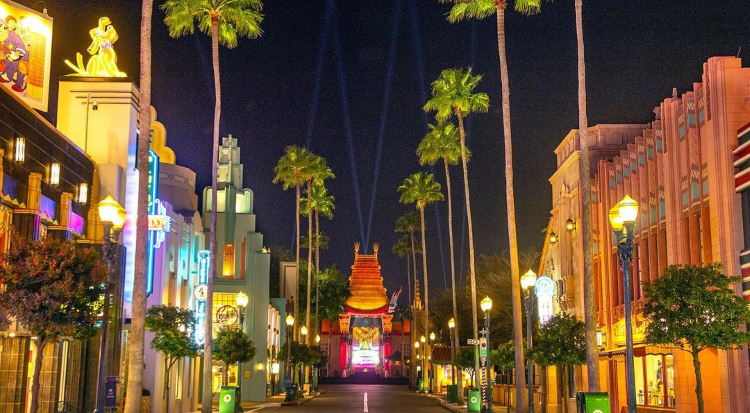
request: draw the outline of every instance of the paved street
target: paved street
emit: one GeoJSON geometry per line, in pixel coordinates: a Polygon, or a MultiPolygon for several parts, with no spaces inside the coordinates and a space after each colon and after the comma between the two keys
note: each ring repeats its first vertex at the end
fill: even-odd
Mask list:
{"type": "Polygon", "coordinates": [[[319,412],[332,413],[345,412],[382,413],[403,413],[445,412],[435,400],[425,397],[421,397],[403,386],[381,385],[330,385],[321,387],[326,390],[323,395],[296,408],[282,407],[262,410],[265,412],[319,412]]]}

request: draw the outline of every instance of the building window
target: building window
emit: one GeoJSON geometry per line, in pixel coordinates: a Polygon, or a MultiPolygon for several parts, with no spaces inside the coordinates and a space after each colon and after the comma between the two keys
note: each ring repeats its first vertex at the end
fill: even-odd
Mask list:
{"type": "Polygon", "coordinates": [[[675,407],[674,359],[672,355],[649,354],[644,357],[635,357],[635,366],[636,398],[637,404],[646,406],[663,407],[675,407]]]}
{"type": "Polygon", "coordinates": [[[235,253],[233,244],[226,244],[224,247],[223,261],[222,270],[222,276],[225,278],[233,278],[235,266],[234,267],[235,259],[234,261],[235,253]]]}
{"type": "Polygon", "coordinates": [[[79,203],[84,204],[87,202],[88,198],[88,187],[87,183],[81,183],[79,186],[78,196],[77,198],[79,203]]]}
{"type": "Polygon", "coordinates": [[[14,161],[18,163],[23,163],[25,160],[25,137],[16,137],[14,144],[14,161]]]}
{"type": "Polygon", "coordinates": [[[50,165],[49,184],[55,186],[59,185],[60,179],[60,164],[56,162],[55,162],[50,165]]]}

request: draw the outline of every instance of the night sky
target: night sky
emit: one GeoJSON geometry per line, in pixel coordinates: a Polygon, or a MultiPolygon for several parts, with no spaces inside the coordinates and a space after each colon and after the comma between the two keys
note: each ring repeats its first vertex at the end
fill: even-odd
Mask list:
{"type": "MultiPolygon", "coordinates": [[[[390,254],[395,219],[409,208],[399,204],[396,189],[404,177],[420,169],[414,152],[431,117],[421,111],[431,83],[443,68],[470,66],[485,76],[478,89],[490,95],[491,112],[471,117],[468,143],[475,155],[470,165],[477,252],[483,254],[504,253],[507,249],[498,62],[494,19],[449,25],[443,17],[449,6],[434,0],[339,1],[319,0],[266,0],[264,35],[258,40],[243,40],[235,50],[221,49],[223,97],[222,135],[230,133],[240,141],[246,186],[255,191],[255,211],[267,245],[293,246],[293,193],[271,183],[273,167],[287,144],[305,145],[328,160],[338,178],[328,184],[337,201],[334,220],[322,225],[331,238],[330,249],[323,254],[323,264],[335,264],[345,272],[351,264],[353,241],[380,242],[383,272],[389,291],[405,283],[404,262],[390,254]]],[[[750,55],[750,7],[745,0],[708,1],[688,0],[588,0],[584,5],[590,123],[643,123],[652,120],[652,109],[676,87],[681,94],[700,78],[702,62],[714,55],[750,55]]],[[[553,150],[571,128],[577,128],[576,50],[573,0],[560,0],[545,4],[542,14],[528,18],[510,11],[506,20],[510,78],[519,241],[522,249],[540,248],[550,210],[550,187],[547,180],[556,167],[553,150]]],[[[198,172],[199,190],[210,183],[210,151],[213,99],[209,41],[202,33],[175,40],[168,37],[162,11],[155,11],[153,30],[153,103],[168,131],[168,142],[177,155],[177,162],[198,172]]],[[[100,16],[109,15],[121,36],[116,44],[121,70],[137,76],[140,0],[46,0],[50,15],[54,17],[53,76],[49,118],[54,121],[57,77],[68,72],[62,61],[89,45],[88,31],[100,16]]],[[[428,245],[431,285],[440,289],[449,278],[445,203],[428,211],[428,245]]],[[[455,190],[457,243],[462,239],[462,191],[455,190]]],[[[454,188],[460,189],[460,168],[453,168],[454,188]]],[[[468,256],[458,253],[466,273],[468,256]]],[[[445,181],[440,167],[435,175],[445,181]]],[[[20,0],[31,7],[34,0],[20,0]]]]}

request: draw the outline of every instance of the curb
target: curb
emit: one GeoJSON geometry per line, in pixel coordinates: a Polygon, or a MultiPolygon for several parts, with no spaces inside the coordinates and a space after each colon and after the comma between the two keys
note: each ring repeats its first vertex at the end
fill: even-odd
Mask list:
{"type": "MultiPolygon", "coordinates": [[[[317,393],[303,399],[292,402],[284,402],[277,404],[273,403],[277,406],[286,407],[295,407],[306,403],[320,396],[325,393],[325,390],[321,390],[317,392],[317,393]]],[[[274,406],[268,406],[264,405],[260,406],[258,410],[268,407],[276,407],[274,406]]]]}
{"type": "Polygon", "coordinates": [[[438,402],[442,408],[448,411],[455,413],[463,413],[463,411],[457,407],[449,403],[444,399],[442,397],[428,394],[420,393],[420,397],[426,397],[434,400],[438,402]]]}

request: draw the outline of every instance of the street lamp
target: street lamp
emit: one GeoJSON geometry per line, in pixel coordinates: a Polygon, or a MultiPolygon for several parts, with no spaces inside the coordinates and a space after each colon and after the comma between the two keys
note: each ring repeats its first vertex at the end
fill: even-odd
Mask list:
{"type": "MultiPolygon", "coordinates": [[[[98,208],[99,217],[104,227],[103,242],[103,250],[104,260],[107,267],[109,280],[116,269],[117,249],[119,235],[124,225],[126,218],[126,211],[112,196],[108,196],[99,203],[98,208]]],[[[100,341],[96,406],[96,412],[103,412],[105,401],[105,388],[106,362],[110,299],[110,292],[106,292],[104,299],[104,305],[102,317],[101,337],[100,341]]]]}
{"type": "MultiPolygon", "coordinates": [[[[482,412],[493,412],[492,403],[492,390],[489,358],[489,351],[483,356],[480,354],[484,369],[485,379],[483,384],[484,390],[484,396],[482,412]]],[[[489,348],[490,338],[490,314],[493,304],[492,299],[487,296],[480,301],[480,307],[484,314],[484,337],[487,344],[487,348],[489,348]]]]}
{"type": "Polygon", "coordinates": [[[306,337],[308,333],[308,331],[307,327],[303,325],[300,329],[300,334],[304,337],[306,337]]]}
{"type": "Polygon", "coordinates": [[[287,327],[287,334],[286,336],[287,346],[286,369],[285,367],[286,375],[285,382],[287,389],[286,397],[285,398],[285,402],[291,402],[295,400],[295,396],[293,390],[292,382],[291,350],[291,344],[294,324],[295,320],[292,314],[288,314],[285,320],[287,327]]]}
{"type": "Polygon", "coordinates": [[[452,316],[448,321],[448,325],[450,334],[451,358],[451,367],[452,385],[456,385],[456,371],[455,366],[453,361],[455,358],[455,349],[454,338],[453,333],[454,335],[454,329],[456,326],[455,320],[452,316]]]}
{"type": "Polygon", "coordinates": [[[319,334],[316,334],[315,339],[316,346],[317,344],[318,346],[321,340],[321,338],[319,334]]]}
{"type": "MultiPolygon", "coordinates": [[[[527,317],[527,345],[529,350],[531,350],[533,346],[533,319],[534,297],[535,299],[534,289],[537,279],[537,274],[530,269],[521,277],[521,286],[525,293],[525,309],[527,317]]],[[[529,413],[534,413],[534,402],[533,379],[533,363],[529,362],[527,373],[528,401],[528,409],[529,413]]]]}
{"type": "Polygon", "coordinates": [[[634,245],[634,228],[637,219],[639,204],[627,194],[626,196],[609,211],[609,217],[612,228],[620,265],[623,273],[624,306],[626,345],[625,356],[626,378],[626,386],[628,413],[636,413],[636,407],[633,340],[632,333],[632,296],[630,274],[630,266],[634,245]]]}
{"type": "Polygon", "coordinates": [[[244,325],[245,309],[249,302],[249,297],[242,291],[236,294],[235,301],[239,308],[239,326],[241,330],[244,325]]]}

